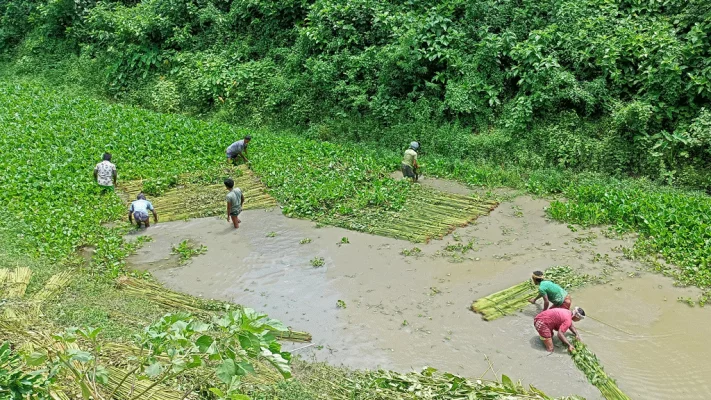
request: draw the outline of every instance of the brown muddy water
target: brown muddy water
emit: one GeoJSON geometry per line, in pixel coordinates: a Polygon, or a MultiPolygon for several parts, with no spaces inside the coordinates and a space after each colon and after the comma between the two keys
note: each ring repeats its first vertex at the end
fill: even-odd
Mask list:
{"type": "Polygon", "coordinates": [[[383,368],[406,371],[429,366],[474,378],[506,375],[537,387],[553,396],[576,394],[591,399],[600,399],[599,393],[576,368],[561,345],[551,356],[545,352],[531,323],[540,305],[532,306],[519,314],[487,323],[468,309],[473,300],[526,280],[532,271],[555,265],[570,265],[593,275],[610,269],[616,279],[609,284],[585,287],[572,293],[574,303],[601,322],[588,318],[578,324],[583,338],[624,391],[635,399],[711,399],[711,349],[705,340],[711,327],[711,312],[677,302],[677,297],[696,297],[695,289],[675,288],[669,279],[641,271],[629,276],[642,266],[621,258],[615,247],[632,245],[632,238],[622,240],[605,238],[598,229],[573,231],[564,224],[548,221],[544,215],[545,200],[522,197],[503,203],[489,215],[441,240],[422,245],[335,228],[316,228],[313,222],[286,218],[277,210],[244,211],[240,229],[236,231],[221,217],[153,225],[147,232],[154,239],[129,260],[138,268],[148,269],[168,287],[198,296],[233,301],[266,312],[295,329],[310,331],[316,345],[296,352],[304,356],[357,368],[383,368]],[[179,267],[170,256],[170,248],[185,238],[207,246],[208,252],[179,267]],[[446,245],[466,244],[473,241],[472,249],[464,254],[446,251],[446,245]],[[419,256],[404,256],[401,250],[420,248],[419,256]],[[310,260],[323,257],[324,267],[312,267],[310,260]],[[346,308],[337,307],[338,300],[345,302],[346,308]],[[339,244],[344,236],[351,243],[339,244]],[[300,244],[307,237],[312,242],[300,244]]]}

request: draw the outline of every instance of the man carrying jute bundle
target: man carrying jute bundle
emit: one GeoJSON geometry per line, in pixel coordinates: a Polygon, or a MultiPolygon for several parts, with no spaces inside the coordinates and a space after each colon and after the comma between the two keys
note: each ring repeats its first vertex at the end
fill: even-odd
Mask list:
{"type": "Polygon", "coordinates": [[[576,340],[581,341],[580,337],[573,323],[581,320],[585,317],[585,313],[582,308],[576,307],[572,311],[561,308],[557,308],[546,310],[538,314],[534,319],[534,326],[545,346],[548,352],[553,352],[554,348],[552,339],[554,331],[558,331],[557,336],[567,347],[569,352],[573,352],[574,348],[564,335],[569,328],[575,336],[576,340]]]}
{"type": "Polygon", "coordinates": [[[539,294],[537,297],[529,300],[533,305],[540,297],[544,299],[543,309],[544,311],[550,308],[564,308],[570,310],[571,304],[571,296],[562,287],[544,278],[544,273],[541,271],[533,271],[532,280],[535,285],[538,286],[539,294]]]}
{"type": "Polygon", "coordinates": [[[417,171],[419,167],[417,160],[417,152],[415,151],[419,149],[419,142],[413,141],[405,152],[401,165],[402,172],[404,178],[411,178],[414,182],[418,182],[418,175],[417,171]]]}

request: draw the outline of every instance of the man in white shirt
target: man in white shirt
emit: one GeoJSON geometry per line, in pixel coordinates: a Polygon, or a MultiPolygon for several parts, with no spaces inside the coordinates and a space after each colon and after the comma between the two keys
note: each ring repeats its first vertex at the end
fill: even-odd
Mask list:
{"type": "Polygon", "coordinates": [[[95,167],[94,172],[94,176],[99,186],[106,191],[113,191],[117,180],[117,170],[115,165],[110,161],[112,157],[110,153],[104,153],[103,157],[103,161],[99,163],[95,167]]]}

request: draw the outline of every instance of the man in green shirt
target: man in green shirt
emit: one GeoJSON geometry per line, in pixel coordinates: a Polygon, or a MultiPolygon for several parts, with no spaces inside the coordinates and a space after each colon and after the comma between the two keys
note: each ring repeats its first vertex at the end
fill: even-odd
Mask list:
{"type": "Polygon", "coordinates": [[[238,217],[242,210],[242,206],[245,200],[242,192],[240,188],[234,187],[234,181],[229,178],[224,180],[224,184],[229,192],[226,197],[227,207],[227,218],[228,222],[232,222],[235,229],[238,229],[241,221],[238,217]]]}
{"type": "Polygon", "coordinates": [[[411,142],[409,148],[405,151],[401,167],[404,178],[411,178],[415,183],[418,179],[417,169],[420,167],[417,162],[417,152],[415,151],[419,149],[419,142],[411,142]]]}
{"type": "Polygon", "coordinates": [[[571,297],[563,288],[549,280],[544,280],[544,275],[542,271],[534,271],[532,277],[533,283],[538,286],[539,294],[536,298],[528,300],[533,304],[540,298],[544,298],[543,311],[544,311],[550,308],[564,308],[570,310],[571,304],[571,297]]]}

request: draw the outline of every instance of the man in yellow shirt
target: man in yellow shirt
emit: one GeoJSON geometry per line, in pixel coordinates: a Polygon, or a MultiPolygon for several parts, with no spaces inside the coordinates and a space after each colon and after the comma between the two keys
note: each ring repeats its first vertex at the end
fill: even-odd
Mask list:
{"type": "Polygon", "coordinates": [[[418,179],[417,169],[420,167],[417,162],[417,152],[415,151],[419,149],[419,142],[411,142],[409,148],[405,151],[401,167],[404,178],[412,178],[415,183],[418,179]]]}

